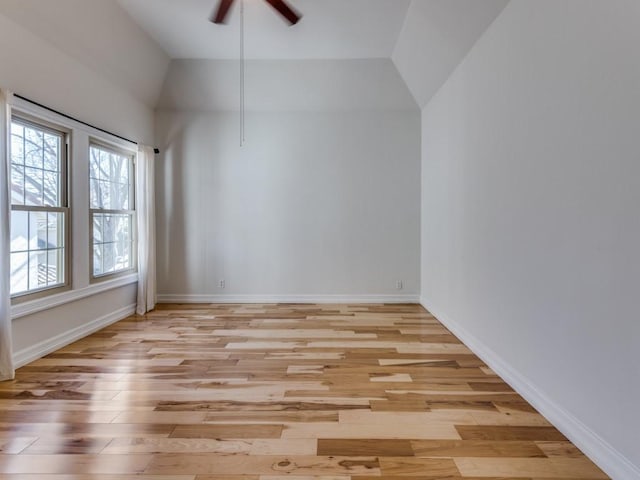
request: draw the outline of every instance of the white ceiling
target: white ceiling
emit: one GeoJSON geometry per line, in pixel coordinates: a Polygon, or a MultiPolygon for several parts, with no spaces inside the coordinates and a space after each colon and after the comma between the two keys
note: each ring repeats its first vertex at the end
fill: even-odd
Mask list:
{"type": "MultiPolygon", "coordinates": [[[[288,0],[290,5],[304,16],[297,25],[290,26],[282,20],[272,7],[263,0],[245,0],[245,48],[247,59],[330,59],[391,58],[411,0],[288,0]]],[[[219,0],[117,0],[133,18],[173,58],[208,59],[233,59],[239,56],[239,17],[238,0],[230,13],[227,25],[215,25],[207,20],[219,0]]]]}
{"type": "MultiPolygon", "coordinates": [[[[248,111],[305,111],[314,112],[337,111],[419,111],[408,88],[390,59],[307,59],[303,60],[250,60],[246,62],[244,108],[248,111]]],[[[237,111],[239,107],[239,75],[238,62],[232,60],[176,59],[171,62],[156,108],[160,109],[198,111],[237,111]]]]}

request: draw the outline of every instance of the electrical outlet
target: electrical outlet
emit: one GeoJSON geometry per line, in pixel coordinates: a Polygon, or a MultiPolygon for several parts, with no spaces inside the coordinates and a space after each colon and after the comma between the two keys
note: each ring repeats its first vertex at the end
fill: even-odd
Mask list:
{"type": "Polygon", "coordinates": [[[219,288],[224,289],[225,287],[225,280],[223,279],[222,278],[219,282],[219,288]]]}
{"type": "Polygon", "coordinates": [[[402,280],[397,280],[396,283],[396,289],[399,290],[403,289],[403,284],[402,280]]]}

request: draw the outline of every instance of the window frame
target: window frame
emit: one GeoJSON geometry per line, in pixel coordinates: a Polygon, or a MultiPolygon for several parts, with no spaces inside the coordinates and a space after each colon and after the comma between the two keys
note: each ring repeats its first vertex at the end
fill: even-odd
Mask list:
{"type": "Polygon", "coordinates": [[[88,237],[89,245],[89,280],[91,284],[105,281],[133,274],[137,272],[137,252],[138,236],[137,232],[136,171],[136,152],[125,148],[121,145],[108,142],[103,139],[90,135],[87,153],[88,155],[88,179],[89,197],[88,195],[89,229],[88,237]],[[130,158],[129,167],[130,184],[129,191],[129,209],[125,210],[94,208],[91,207],[91,173],[90,169],[91,159],[91,150],[93,146],[106,151],[130,158]],[[94,224],[94,216],[96,213],[101,214],[109,214],[120,215],[125,214],[131,216],[131,264],[130,268],[104,273],[99,275],[95,275],[94,270],[94,238],[93,232],[94,224]]]}
{"type": "MultiPolygon", "coordinates": [[[[14,204],[11,197],[10,206],[11,212],[16,211],[33,212],[62,213],[64,220],[64,228],[62,229],[64,257],[62,263],[64,270],[64,281],[55,285],[42,287],[11,294],[10,298],[13,305],[43,298],[70,290],[72,285],[72,246],[71,225],[72,221],[70,165],[69,161],[71,157],[71,139],[72,131],[65,126],[25,112],[19,109],[13,108],[11,112],[9,129],[15,123],[28,127],[34,128],[43,132],[61,137],[61,150],[59,158],[60,166],[60,188],[58,193],[61,199],[58,203],[64,206],[55,206],[14,204]]],[[[12,164],[12,154],[11,149],[13,142],[8,143],[8,163],[12,164]]],[[[10,189],[13,183],[10,179],[10,189]]]]}

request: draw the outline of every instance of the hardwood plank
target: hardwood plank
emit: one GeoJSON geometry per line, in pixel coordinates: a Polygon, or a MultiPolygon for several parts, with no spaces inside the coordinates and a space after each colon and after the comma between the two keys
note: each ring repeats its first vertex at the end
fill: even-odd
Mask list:
{"type": "Polygon", "coordinates": [[[215,439],[222,438],[235,439],[258,438],[279,438],[282,431],[282,425],[242,424],[237,425],[235,424],[208,424],[206,425],[177,425],[169,436],[171,438],[206,438],[215,439]]]}
{"type": "Polygon", "coordinates": [[[38,440],[38,436],[34,436],[20,437],[17,436],[12,438],[0,438],[0,454],[17,454],[23,451],[30,445],[37,440],[38,440]]]}
{"type": "Polygon", "coordinates": [[[198,475],[194,478],[197,480],[260,480],[260,475],[242,475],[232,474],[230,475],[198,475]]]}
{"type": "Polygon", "coordinates": [[[370,403],[371,412],[422,412],[431,411],[424,400],[410,400],[404,401],[382,400],[372,400],[370,403]]]}
{"type": "Polygon", "coordinates": [[[493,425],[516,426],[545,426],[549,427],[552,425],[543,417],[537,413],[521,412],[509,413],[480,411],[482,412],[475,411],[470,414],[479,425],[488,426],[493,425]]]}
{"type": "MultiPolygon", "coordinates": [[[[142,473],[152,459],[152,455],[119,455],[117,463],[111,456],[74,454],[68,455],[23,455],[0,455],[0,473],[7,474],[20,474],[24,473],[33,474],[133,474],[142,473]]],[[[179,474],[185,472],[175,472],[179,474]]]]}
{"type": "Polygon", "coordinates": [[[368,402],[364,401],[355,402],[351,399],[328,400],[320,398],[306,401],[291,400],[272,402],[266,401],[262,402],[242,401],[191,401],[177,402],[163,401],[155,403],[157,411],[187,411],[200,410],[228,415],[237,414],[251,414],[258,415],[262,413],[269,414],[280,412],[291,412],[296,413],[310,411],[315,413],[326,412],[333,414],[340,410],[359,409],[368,409],[368,402]]]}
{"type": "Polygon", "coordinates": [[[322,423],[318,422],[314,424],[287,424],[282,433],[282,438],[337,438],[350,439],[369,438],[392,439],[412,438],[417,439],[461,439],[453,424],[397,424],[393,425],[379,424],[350,424],[322,423]]]}
{"type": "Polygon", "coordinates": [[[567,441],[563,442],[551,442],[539,441],[535,444],[544,452],[547,457],[564,457],[573,458],[584,457],[584,454],[575,446],[570,442],[567,441]]]}
{"type": "Polygon", "coordinates": [[[602,471],[586,458],[547,458],[543,459],[535,458],[510,459],[504,458],[497,459],[492,458],[455,458],[455,463],[463,476],[485,477],[490,476],[510,476],[520,478],[561,478],[586,480],[587,479],[606,479],[607,477],[602,471]]]}
{"type": "Polygon", "coordinates": [[[101,452],[109,443],[113,439],[106,437],[89,437],[69,437],[65,438],[53,437],[41,437],[25,449],[23,453],[32,455],[36,454],[40,455],[45,454],[96,454],[101,452]]]}
{"type": "Polygon", "coordinates": [[[318,439],[317,454],[330,456],[334,455],[353,456],[386,456],[391,457],[410,456],[414,456],[414,452],[410,441],[405,439],[390,440],[388,439],[318,439]]]}
{"type": "Polygon", "coordinates": [[[118,424],[151,424],[155,425],[164,424],[189,424],[200,423],[204,421],[207,415],[205,412],[199,412],[183,411],[179,412],[145,411],[126,411],[119,414],[113,419],[111,423],[118,424]]]}
{"type": "Polygon", "coordinates": [[[313,439],[254,439],[250,451],[250,455],[298,455],[305,456],[316,455],[317,451],[317,441],[313,439]]]}
{"type": "Polygon", "coordinates": [[[193,472],[197,474],[247,474],[270,475],[274,474],[313,475],[327,475],[340,474],[344,475],[367,474],[380,474],[380,466],[377,458],[357,457],[289,456],[215,456],[207,454],[193,454],[188,456],[172,454],[166,455],[155,455],[144,473],[169,474],[178,474],[185,471],[193,472]]]}
{"type": "Polygon", "coordinates": [[[83,424],[28,424],[0,424],[0,438],[10,438],[14,436],[25,436],[41,435],[56,436],[62,438],[66,438],[74,436],[90,436],[94,438],[101,437],[125,437],[145,435],[146,436],[167,436],[174,430],[175,425],[168,424],[164,425],[160,424],[99,424],[95,423],[83,424]]]}
{"type": "MultiPolygon", "coordinates": [[[[238,328],[227,330],[217,329],[212,331],[212,334],[218,336],[227,336],[257,338],[293,338],[298,339],[319,338],[323,339],[336,338],[340,339],[349,338],[355,338],[374,339],[378,336],[373,333],[356,333],[351,330],[323,329],[307,329],[303,328],[271,330],[266,328],[258,329],[244,329],[238,328]]],[[[292,322],[293,325],[298,322],[292,322]]]]}
{"type": "Polygon", "coordinates": [[[119,455],[133,453],[197,453],[222,454],[249,454],[254,440],[223,440],[203,438],[174,438],[142,437],[140,438],[114,438],[102,451],[103,454],[119,455]]]}
{"type": "Polygon", "coordinates": [[[409,374],[405,373],[397,373],[385,374],[377,373],[373,373],[369,375],[371,382],[392,382],[396,383],[401,382],[413,382],[412,378],[409,374]]]}
{"type": "Polygon", "coordinates": [[[425,412],[372,412],[364,410],[350,410],[341,412],[340,411],[339,418],[340,423],[354,425],[383,425],[392,428],[405,425],[409,428],[414,425],[428,425],[432,426],[441,425],[447,426],[456,425],[476,425],[477,423],[472,413],[464,410],[444,410],[425,412]]]}
{"type": "Polygon", "coordinates": [[[456,429],[463,440],[490,440],[494,441],[515,440],[533,440],[568,441],[558,430],[553,427],[513,426],[488,426],[456,425],[456,429]]]}
{"type": "Polygon", "coordinates": [[[318,422],[338,422],[338,411],[320,410],[286,411],[272,411],[267,410],[263,411],[243,411],[221,412],[206,413],[203,423],[268,423],[272,424],[278,422],[303,422],[307,423],[318,422]]]}
{"type": "Polygon", "coordinates": [[[443,477],[458,476],[460,473],[453,460],[448,458],[437,459],[433,458],[399,457],[384,457],[380,459],[380,467],[383,475],[400,476],[426,476],[439,478],[443,477]]]}
{"type": "Polygon", "coordinates": [[[433,440],[415,440],[410,442],[415,456],[420,457],[522,457],[545,457],[545,452],[535,442],[529,441],[494,441],[472,440],[453,441],[433,440]]]}
{"type": "Polygon", "coordinates": [[[348,475],[318,475],[314,476],[310,475],[260,475],[258,480],[350,480],[351,477],[348,475]]]}

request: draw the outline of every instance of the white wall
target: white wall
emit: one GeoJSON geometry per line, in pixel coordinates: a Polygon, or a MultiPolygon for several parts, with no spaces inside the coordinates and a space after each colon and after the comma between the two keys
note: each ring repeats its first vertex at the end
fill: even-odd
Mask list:
{"type": "MultiPolygon", "coordinates": [[[[365,104],[363,94],[349,89],[360,62],[326,62],[335,82],[321,87],[328,93],[323,106],[312,86],[303,82],[296,72],[308,67],[315,71],[321,70],[319,62],[288,62],[276,94],[288,111],[267,110],[259,98],[247,101],[248,106],[264,110],[247,112],[245,145],[239,148],[238,113],[227,111],[190,111],[164,110],[157,113],[157,142],[163,152],[157,168],[158,228],[158,280],[161,300],[336,300],[416,300],[419,289],[420,114],[398,75],[384,77],[391,62],[387,60],[365,68],[366,74],[392,79],[388,83],[390,98],[401,98],[393,111],[382,90],[365,104]],[[403,289],[396,289],[396,280],[403,280],[403,289]],[[220,278],[227,283],[223,290],[218,285],[220,278]],[[394,97],[394,90],[402,90],[402,95],[394,97]],[[284,99],[283,92],[293,93],[284,99]],[[313,101],[313,112],[307,109],[313,101]]],[[[203,95],[203,105],[210,105],[207,99],[237,95],[235,83],[211,82],[218,90],[215,97],[203,95]]],[[[250,76],[252,82],[268,81],[273,77],[268,74],[250,76]]],[[[259,67],[274,72],[281,63],[259,67]]],[[[211,100],[216,109],[226,104],[211,100]]],[[[184,76],[183,65],[176,65],[184,76]]]]}
{"type": "Polygon", "coordinates": [[[636,414],[640,400],[640,326],[637,301],[640,273],[640,62],[640,3],[634,0],[512,0],[423,112],[422,195],[422,296],[424,305],[500,366],[520,389],[616,479],[640,478],[640,415],[636,414]]]}
{"type": "Polygon", "coordinates": [[[0,48],[0,86],[87,122],[132,139],[149,143],[153,141],[153,110],[126,90],[116,85],[97,72],[0,13],[0,43],[11,48],[0,48]]]}
{"type": "Polygon", "coordinates": [[[24,365],[108,325],[135,313],[137,283],[129,284],[92,295],[51,308],[18,318],[13,321],[13,336],[14,360],[18,366],[24,365]]]}
{"type": "MultiPolygon", "coordinates": [[[[64,52],[78,62],[96,72],[101,78],[101,86],[104,78],[152,108],[154,107],[169,63],[169,57],[154,41],[118,4],[115,0],[57,0],[53,1],[31,0],[1,0],[0,5],[0,14],[33,32],[54,47],[64,52]]],[[[22,36],[14,37],[13,48],[17,45],[21,48],[22,36]]],[[[56,70],[69,68],[64,62],[56,70]]]]}
{"type": "MultiPolygon", "coordinates": [[[[10,47],[0,49],[0,85],[39,102],[132,139],[152,143],[154,126],[153,111],[130,93],[6,17],[0,14],[0,44],[10,47]]],[[[72,122],[68,125],[72,130],[72,165],[71,206],[73,262],[72,281],[73,290],[50,299],[56,307],[42,309],[46,302],[41,300],[12,307],[13,321],[14,353],[20,365],[97,328],[133,312],[135,295],[135,279],[126,282],[116,281],[107,292],[95,293],[108,285],[89,285],[88,194],[88,137],[92,132],[72,122]]],[[[29,113],[41,114],[53,122],[60,121],[57,117],[22,104],[29,113]]]]}

